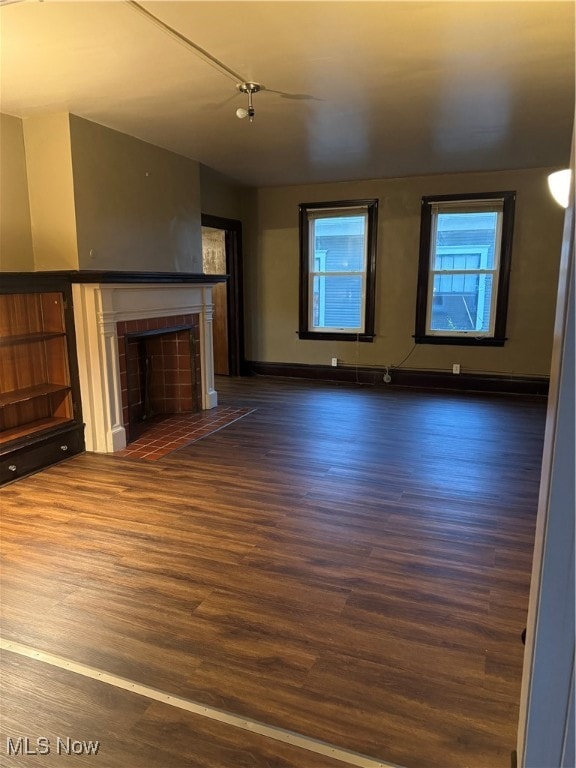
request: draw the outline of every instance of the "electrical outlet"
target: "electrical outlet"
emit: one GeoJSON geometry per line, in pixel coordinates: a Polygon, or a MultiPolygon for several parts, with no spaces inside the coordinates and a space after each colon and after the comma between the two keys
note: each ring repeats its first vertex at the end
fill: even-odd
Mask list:
{"type": "Polygon", "coordinates": [[[459,363],[454,363],[452,367],[452,370],[453,374],[460,374],[461,370],[461,367],[459,363]]]}
{"type": "Polygon", "coordinates": [[[337,367],[338,365],[338,358],[334,357],[331,360],[331,364],[333,367],[337,367]]]}

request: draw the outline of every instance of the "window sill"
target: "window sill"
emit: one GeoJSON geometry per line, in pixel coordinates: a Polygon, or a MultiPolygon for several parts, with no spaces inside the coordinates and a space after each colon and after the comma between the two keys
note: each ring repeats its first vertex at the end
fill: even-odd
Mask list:
{"type": "Polygon", "coordinates": [[[451,345],[467,346],[490,347],[503,347],[507,339],[494,337],[480,338],[461,336],[415,336],[413,337],[416,344],[451,345]]]}
{"type": "Polygon", "coordinates": [[[361,333],[359,334],[352,333],[326,332],[321,332],[299,331],[299,339],[304,340],[327,340],[371,342],[374,340],[374,334],[361,333]]]}

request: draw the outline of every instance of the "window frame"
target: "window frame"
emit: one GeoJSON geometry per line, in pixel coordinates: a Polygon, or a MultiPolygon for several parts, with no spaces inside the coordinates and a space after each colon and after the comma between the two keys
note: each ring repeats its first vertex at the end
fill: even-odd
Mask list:
{"type": "MultiPolygon", "coordinates": [[[[422,197],[421,213],[420,247],[416,304],[415,343],[472,346],[504,346],[507,339],[506,330],[516,192],[512,191],[429,196],[422,197]],[[467,202],[475,203],[482,201],[497,201],[502,204],[502,214],[500,222],[500,246],[497,263],[497,270],[488,270],[492,273],[497,273],[496,286],[496,293],[490,333],[480,333],[473,331],[435,332],[429,334],[427,327],[432,305],[434,271],[432,267],[432,256],[431,252],[433,231],[435,232],[433,206],[437,204],[448,203],[461,204],[464,214],[467,202]]],[[[470,274],[481,274],[480,270],[470,270],[470,274]]]]}
{"type": "Polygon", "coordinates": [[[374,338],[376,255],[377,251],[377,221],[378,199],[362,199],[299,204],[300,289],[299,294],[299,338],[309,340],[331,340],[372,342],[374,338]],[[345,209],[355,209],[366,213],[367,228],[366,237],[366,263],[363,272],[365,289],[363,295],[364,330],[360,332],[345,330],[311,330],[311,315],[313,279],[313,272],[311,268],[310,243],[310,213],[335,211],[341,217],[345,209]]]}

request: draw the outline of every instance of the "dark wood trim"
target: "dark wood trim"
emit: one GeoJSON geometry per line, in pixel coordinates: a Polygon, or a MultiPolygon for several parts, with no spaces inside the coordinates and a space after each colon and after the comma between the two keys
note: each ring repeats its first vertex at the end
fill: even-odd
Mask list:
{"type": "Polygon", "coordinates": [[[327,332],[299,331],[299,339],[310,340],[331,340],[359,342],[372,342],[375,337],[373,334],[357,334],[349,333],[327,332]]]}
{"type": "Polygon", "coordinates": [[[503,198],[503,207],[500,262],[499,278],[494,339],[505,341],[511,266],[511,261],[514,225],[516,193],[513,191],[498,194],[503,198]]]}
{"type": "Polygon", "coordinates": [[[415,343],[436,345],[475,346],[484,347],[489,346],[496,347],[500,347],[504,346],[507,339],[503,338],[499,339],[491,337],[485,338],[479,338],[464,336],[413,336],[415,343]]]}
{"type": "Polygon", "coordinates": [[[504,346],[506,340],[506,328],[511,262],[516,191],[505,191],[503,192],[477,193],[450,195],[428,196],[422,197],[421,208],[420,248],[417,290],[415,332],[414,337],[416,343],[476,346],[504,346]],[[493,337],[461,337],[433,335],[426,335],[426,321],[427,311],[432,218],[431,209],[433,203],[452,201],[503,199],[503,207],[499,276],[494,333],[493,337]]]}
{"type": "Polygon", "coordinates": [[[60,271],[24,272],[7,272],[1,273],[1,278],[21,278],[28,281],[32,279],[36,281],[45,278],[60,278],[72,283],[197,283],[202,284],[220,282],[225,282],[229,279],[227,275],[211,275],[184,273],[160,272],[97,271],[68,270],[60,271]]]}
{"type": "MultiPolygon", "coordinates": [[[[75,330],[76,328],[74,317],[73,295],[70,283],[61,287],[65,297],[64,311],[67,341],[69,371],[75,394],[73,398],[73,412],[75,420],[83,423],[82,404],[80,394],[80,386],[77,339],[75,330]]],[[[82,444],[82,450],[84,450],[84,441],[82,444]]],[[[82,423],[82,430],[85,425],[82,423]]],[[[83,435],[82,431],[82,440],[84,440],[83,435]]]]}
{"type": "Polygon", "coordinates": [[[299,338],[309,340],[335,340],[372,341],[374,337],[376,266],[378,218],[378,199],[363,199],[313,203],[303,203],[299,205],[299,237],[300,259],[299,302],[299,338]],[[366,293],[365,302],[365,325],[363,334],[330,332],[326,333],[310,331],[308,326],[309,318],[308,306],[309,288],[309,261],[308,257],[309,243],[308,210],[325,209],[331,209],[354,206],[366,206],[368,219],[367,246],[366,293]]]}
{"type": "Polygon", "coordinates": [[[229,276],[227,296],[229,371],[230,375],[241,375],[242,362],[244,354],[243,306],[242,267],[243,263],[242,254],[242,225],[240,221],[202,213],[201,222],[202,226],[225,230],[226,268],[229,276]]]}
{"type": "Polygon", "coordinates": [[[431,206],[428,198],[423,197],[421,203],[420,241],[419,250],[419,258],[415,318],[415,332],[414,336],[416,343],[422,343],[422,339],[426,338],[426,321],[430,258],[431,232],[431,206]]]}
{"type": "Polygon", "coordinates": [[[244,375],[244,312],[243,277],[242,223],[237,220],[202,213],[201,220],[202,226],[225,230],[225,239],[228,279],[227,304],[228,316],[228,331],[229,371],[231,376],[244,375]]]}
{"type": "Polygon", "coordinates": [[[309,285],[309,264],[308,251],[309,233],[307,217],[307,208],[306,204],[301,204],[298,211],[299,229],[299,334],[299,338],[305,338],[303,334],[308,333],[308,327],[309,309],[308,305],[309,285]]]}
{"type": "Polygon", "coordinates": [[[380,386],[385,388],[404,387],[509,394],[546,397],[548,392],[549,377],[527,376],[515,376],[495,374],[465,373],[457,375],[444,371],[433,371],[413,369],[389,369],[393,381],[388,385],[383,380],[387,368],[373,368],[346,366],[337,367],[296,363],[288,363],[247,361],[246,365],[248,374],[255,375],[347,382],[380,386]]]}

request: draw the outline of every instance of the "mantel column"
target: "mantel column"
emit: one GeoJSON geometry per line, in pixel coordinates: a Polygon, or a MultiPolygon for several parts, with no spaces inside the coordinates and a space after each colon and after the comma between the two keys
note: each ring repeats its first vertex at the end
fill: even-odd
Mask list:
{"type": "Polygon", "coordinates": [[[122,406],[117,335],[115,322],[104,321],[103,312],[101,286],[96,284],[72,284],[73,294],[81,395],[83,415],[85,423],[86,450],[102,453],[114,452],[126,447],[126,433],[122,420],[122,406]]]}
{"type": "Polygon", "coordinates": [[[213,310],[212,287],[207,287],[202,289],[203,293],[203,306],[200,316],[200,335],[201,357],[202,385],[202,406],[204,410],[208,410],[217,406],[217,393],[215,389],[214,374],[213,331],[213,310]]]}

